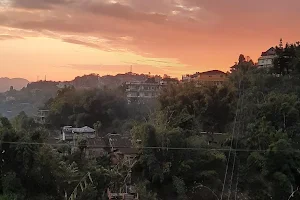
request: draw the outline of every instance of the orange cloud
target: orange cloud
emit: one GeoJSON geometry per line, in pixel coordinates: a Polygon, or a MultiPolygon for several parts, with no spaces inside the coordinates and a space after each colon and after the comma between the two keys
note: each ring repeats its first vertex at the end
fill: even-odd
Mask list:
{"type": "Polygon", "coordinates": [[[24,39],[24,38],[20,36],[10,35],[6,35],[2,34],[4,35],[0,35],[0,40],[16,39],[24,39]]]}
{"type": "MultiPolygon", "coordinates": [[[[299,0],[290,0],[288,4],[279,0],[250,1],[242,0],[230,0],[226,1],[206,0],[150,0],[107,0],[103,1],[83,0],[11,0],[11,4],[6,9],[0,9],[0,27],[8,29],[15,29],[8,35],[24,36],[16,31],[31,31],[31,36],[36,37],[36,35],[58,39],[63,43],[69,43],[84,46],[90,48],[113,52],[129,52],[142,57],[146,60],[165,58],[173,60],[170,64],[162,66],[168,72],[168,67],[180,63],[182,68],[174,67],[172,72],[178,74],[213,69],[227,70],[233,63],[241,52],[255,59],[259,56],[260,52],[277,43],[281,37],[291,42],[297,41],[300,31],[300,27],[296,26],[298,19],[298,12],[300,5],[299,0]]],[[[86,52],[81,55],[83,59],[89,57],[86,52]]],[[[143,65],[139,62],[137,63],[144,67],[149,67],[149,63],[143,65]]],[[[153,62],[153,71],[159,62],[153,62]]],[[[117,63],[111,66],[121,66],[117,63]]],[[[93,64],[98,63],[94,59],[93,64]]],[[[65,65],[70,63],[61,63],[65,65]]]]}

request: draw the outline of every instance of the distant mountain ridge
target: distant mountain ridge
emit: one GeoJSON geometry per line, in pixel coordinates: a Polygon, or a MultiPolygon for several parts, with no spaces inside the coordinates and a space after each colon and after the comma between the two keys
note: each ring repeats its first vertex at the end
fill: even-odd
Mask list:
{"type": "Polygon", "coordinates": [[[12,85],[15,88],[13,89],[19,90],[23,88],[24,87],[26,87],[29,82],[29,81],[23,78],[11,78],[3,77],[1,78],[0,76],[0,92],[4,92],[9,90],[12,85]]]}

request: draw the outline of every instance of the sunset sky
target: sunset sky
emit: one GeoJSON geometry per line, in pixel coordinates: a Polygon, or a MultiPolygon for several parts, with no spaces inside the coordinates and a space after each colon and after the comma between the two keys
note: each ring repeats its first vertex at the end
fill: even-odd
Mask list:
{"type": "Polygon", "coordinates": [[[261,52],[266,50],[271,46],[277,45],[281,36],[284,42],[295,42],[300,40],[299,12],[300,0],[146,0],[0,0],[0,77],[22,77],[32,81],[45,76],[52,80],[70,80],[79,75],[97,73],[102,75],[128,72],[131,64],[136,73],[167,74],[178,77],[183,74],[214,69],[227,71],[237,59],[240,53],[250,56],[256,62],[261,52]]]}

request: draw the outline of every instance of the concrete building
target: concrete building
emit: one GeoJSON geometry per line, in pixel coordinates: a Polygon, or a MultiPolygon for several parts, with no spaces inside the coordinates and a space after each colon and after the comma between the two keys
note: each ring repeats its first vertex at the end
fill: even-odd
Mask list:
{"type": "Polygon", "coordinates": [[[269,68],[273,67],[273,62],[276,56],[276,51],[274,47],[271,47],[271,48],[264,52],[263,51],[260,58],[258,58],[258,67],[261,68],[269,68]]]}
{"type": "Polygon", "coordinates": [[[227,74],[224,72],[217,70],[209,70],[211,71],[202,72],[198,72],[194,74],[190,75],[186,75],[182,76],[182,81],[185,82],[189,82],[193,81],[200,85],[205,84],[220,85],[227,81],[227,74]]]}
{"type": "Polygon", "coordinates": [[[178,84],[178,79],[168,77],[164,78],[163,79],[157,76],[149,78],[145,81],[139,81],[127,82],[126,85],[127,86],[126,93],[128,103],[135,102],[140,102],[158,97],[162,88],[170,84],[178,84]]]}
{"type": "Polygon", "coordinates": [[[155,78],[150,78],[145,81],[141,81],[127,82],[126,85],[127,85],[126,94],[128,102],[128,103],[135,102],[135,101],[140,102],[149,99],[156,98],[159,94],[162,84],[161,85],[160,81],[156,81],[155,78]]]}

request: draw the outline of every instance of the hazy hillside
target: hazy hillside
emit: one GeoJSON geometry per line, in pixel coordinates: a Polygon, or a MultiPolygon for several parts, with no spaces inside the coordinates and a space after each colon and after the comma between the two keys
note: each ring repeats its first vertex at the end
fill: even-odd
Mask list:
{"type": "Polygon", "coordinates": [[[8,78],[4,77],[6,78],[0,78],[0,92],[4,92],[10,89],[10,86],[12,86],[15,88],[13,89],[19,90],[26,86],[29,82],[28,80],[21,78],[11,78],[13,79],[8,78]]]}
{"type": "Polygon", "coordinates": [[[45,102],[51,98],[55,97],[58,89],[57,82],[49,81],[40,81],[31,83],[30,83],[25,87],[20,90],[11,90],[1,93],[0,94],[0,115],[4,116],[8,118],[12,118],[19,114],[23,110],[27,115],[32,116],[36,113],[39,107],[43,106],[45,102]]]}
{"type": "Polygon", "coordinates": [[[145,80],[150,76],[143,74],[128,73],[124,74],[118,74],[114,76],[109,75],[105,76],[100,76],[97,74],[92,74],[81,76],[75,77],[75,79],[71,81],[62,82],[48,81],[41,81],[29,83],[27,80],[19,78],[12,79],[6,78],[0,78],[0,115],[10,118],[17,116],[20,112],[24,111],[27,115],[31,116],[35,115],[38,109],[43,106],[45,102],[52,98],[56,96],[58,90],[64,87],[64,85],[69,86],[73,86],[77,89],[107,88],[111,89],[115,89],[122,86],[125,82],[130,81],[141,81],[145,80]],[[14,87],[14,90],[9,90],[11,85],[14,87]]]}

